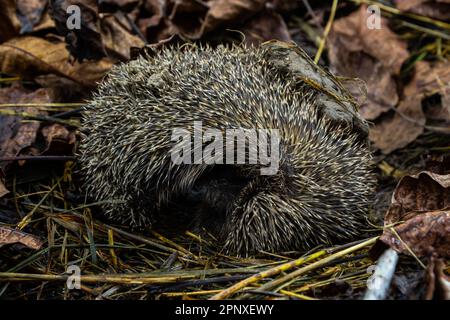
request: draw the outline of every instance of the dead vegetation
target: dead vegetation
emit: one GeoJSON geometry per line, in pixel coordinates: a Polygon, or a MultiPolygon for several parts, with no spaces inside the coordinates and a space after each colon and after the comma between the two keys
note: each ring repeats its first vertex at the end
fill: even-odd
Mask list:
{"type": "Polygon", "coordinates": [[[360,0],[336,1],[290,1],[276,0],[188,1],[116,0],[102,1],[102,7],[90,0],[20,1],[7,0],[0,3],[0,295],[4,299],[201,299],[220,298],[243,299],[357,299],[363,296],[374,264],[383,246],[390,246],[402,254],[388,296],[394,299],[449,298],[450,208],[450,128],[450,0],[383,1],[360,0]],[[242,40],[244,34],[244,42],[257,44],[272,38],[299,43],[318,62],[338,74],[361,103],[360,113],[372,123],[369,136],[373,146],[379,183],[370,217],[373,228],[367,231],[367,239],[331,248],[316,248],[308,252],[266,253],[247,259],[222,255],[219,245],[212,236],[200,236],[187,230],[176,234],[167,230],[134,230],[106,221],[95,203],[87,202],[81,190],[74,154],[77,142],[78,111],[102,77],[114,63],[128,60],[132,55],[132,48],[172,41],[201,41],[213,44],[242,40]],[[82,9],[82,28],[79,32],[67,30],[64,6],[77,3],[82,9]],[[78,265],[81,271],[81,290],[69,290],[66,285],[69,265],[78,265]],[[381,11],[380,29],[367,28],[368,6],[376,4],[381,11]],[[366,81],[367,90],[357,81],[355,77],[366,81]]]}

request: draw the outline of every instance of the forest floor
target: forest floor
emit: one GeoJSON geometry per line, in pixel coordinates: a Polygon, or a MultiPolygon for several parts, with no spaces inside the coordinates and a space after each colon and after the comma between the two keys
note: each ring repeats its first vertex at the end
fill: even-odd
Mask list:
{"type": "Polygon", "coordinates": [[[0,299],[207,299],[212,298],[251,299],[359,299],[363,297],[380,253],[391,246],[400,256],[387,299],[449,299],[450,215],[450,6],[449,0],[379,1],[366,0],[316,1],[260,0],[200,1],[113,0],[98,2],[92,0],[24,1],[5,0],[0,2],[0,299]],[[305,50],[317,63],[345,80],[357,78],[364,80],[365,88],[348,86],[360,104],[360,114],[371,124],[369,135],[378,182],[365,239],[333,247],[317,247],[307,252],[261,253],[254,257],[242,258],[224,255],[213,236],[186,231],[176,234],[163,230],[134,230],[103,218],[96,203],[88,203],[84,200],[75,155],[79,139],[80,109],[95,91],[97,84],[114,64],[132,59],[141,47],[162,45],[167,42],[232,43],[258,44],[271,39],[294,42],[305,50]],[[67,6],[76,3],[80,9],[81,29],[69,30],[67,6]],[[70,290],[71,275],[81,270],[80,290],[70,290]]]}

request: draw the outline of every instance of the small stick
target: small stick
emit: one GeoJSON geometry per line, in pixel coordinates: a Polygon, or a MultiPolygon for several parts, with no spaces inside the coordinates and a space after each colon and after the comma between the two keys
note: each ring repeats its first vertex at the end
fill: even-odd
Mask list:
{"type": "MultiPolygon", "coordinates": [[[[257,281],[280,273],[300,265],[317,258],[327,253],[326,249],[318,252],[281,265],[259,273],[237,283],[231,287],[222,291],[222,292],[213,296],[210,300],[215,300],[224,299],[246,286],[257,281]]],[[[287,281],[309,271],[319,267],[335,259],[362,248],[375,242],[379,237],[375,237],[331,255],[328,257],[306,266],[279,279],[270,282],[256,289],[256,291],[267,291],[271,288],[287,281]]]]}
{"type": "Polygon", "coordinates": [[[390,286],[396,267],[398,260],[398,253],[390,247],[381,255],[375,268],[373,275],[369,278],[367,291],[364,297],[364,300],[384,300],[388,293],[390,286]]]}
{"type": "Polygon", "coordinates": [[[288,262],[265,271],[263,271],[239,282],[232,286],[224,290],[210,298],[210,300],[217,300],[224,299],[241,289],[253,283],[265,278],[273,276],[297,266],[301,265],[307,262],[315,259],[327,253],[326,250],[322,250],[315,253],[305,257],[302,257],[296,260],[288,262]]]}
{"type": "MultiPolygon", "coordinates": [[[[348,254],[359,250],[363,248],[376,242],[379,237],[369,238],[368,240],[333,254],[325,258],[299,269],[280,278],[269,282],[258,288],[257,290],[269,290],[277,286],[279,286],[286,282],[312,270],[322,267],[326,265],[330,262],[334,260],[342,257],[348,254]]],[[[276,291],[282,288],[283,287],[279,287],[276,291]]]]}
{"type": "Polygon", "coordinates": [[[331,29],[333,23],[337,8],[338,2],[338,0],[333,0],[332,6],[329,18],[327,23],[322,37],[320,41],[319,47],[315,57],[314,61],[317,65],[320,60],[320,58],[325,46],[326,39],[331,29]]]}
{"type": "MultiPolygon", "coordinates": [[[[100,274],[98,275],[80,275],[80,282],[89,283],[102,283],[125,284],[133,285],[140,284],[161,284],[178,282],[184,279],[191,279],[195,277],[195,275],[185,275],[175,276],[155,277],[143,276],[139,274],[100,274]]],[[[22,281],[26,280],[33,281],[67,281],[70,275],[44,274],[36,274],[18,273],[0,272],[0,281],[22,281]]]]}

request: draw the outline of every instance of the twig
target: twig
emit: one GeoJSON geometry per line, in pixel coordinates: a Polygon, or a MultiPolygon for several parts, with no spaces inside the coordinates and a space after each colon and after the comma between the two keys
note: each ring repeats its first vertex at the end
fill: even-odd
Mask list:
{"type": "MultiPolygon", "coordinates": [[[[280,278],[269,282],[262,286],[257,289],[257,291],[262,290],[269,290],[273,288],[281,285],[286,282],[312,270],[322,267],[326,265],[330,262],[336,259],[344,256],[348,254],[359,250],[365,247],[374,243],[379,237],[375,237],[356,245],[338,252],[304,267],[299,269],[280,278]]],[[[278,288],[278,290],[282,288],[278,288]]]]}
{"type": "Polygon", "coordinates": [[[333,0],[332,6],[329,18],[322,37],[319,46],[318,50],[315,57],[314,62],[317,64],[319,61],[325,46],[326,39],[331,29],[333,23],[337,8],[338,2],[338,0],[333,0]]]}
{"type": "Polygon", "coordinates": [[[265,278],[273,276],[297,266],[301,265],[307,262],[318,258],[323,255],[327,253],[326,250],[322,250],[315,253],[305,257],[302,257],[296,260],[289,262],[283,264],[265,271],[263,271],[248,278],[235,284],[210,298],[210,300],[217,300],[224,299],[241,289],[253,283],[265,278]]]}
{"type": "Polygon", "coordinates": [[[368,289],[365,295],[364,300],[382,300],[386,298],[396,267],[398,260],[398,255],[396,251],[390,248],[381,255],[376,266],[374,273],[371,277],[368,282],[368,289]]]}

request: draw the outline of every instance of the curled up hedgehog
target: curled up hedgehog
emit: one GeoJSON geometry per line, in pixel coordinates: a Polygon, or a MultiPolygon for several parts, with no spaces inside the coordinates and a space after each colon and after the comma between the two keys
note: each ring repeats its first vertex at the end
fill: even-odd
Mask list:
{"type": "Polygon", "coordinates": [[[260,251],[277,252],[306,249],[319,244],[331,244],[353,239],[366,228],[368,207],[374,183],[367,139],[367,125],[358,114],[355,101],[334,76],[314,64],[304,51],[292,44],[270,40],[259,47],[234,46],[213,48],[188,45],[159,48],[128,63],[115,66],[83,112],[79,159],[87,193],[92,198],[103,203],[103,210],[112,218],[136,227],[151,226],[163,219],[175,224],[180,223],[179,216],[185,217],[190,224],[186,228],[206,229],[219,237],[228,253],[246,256],[260,251]],[[208,138],[207,130],[222,133],[225,141],[229,131],[234,129],[250,132],[276,132],[276,135],[258,135],[258,143],[249,138],[244,148],[246,162],[230,161],[226,143],[234,144],[235,137],[216,146],[212,154],[213,162],[202,161],[195,153],[204,155],[209,145],[221,137],[208,138]],[[254,152],[265,151],[276,164],[249,159],[254,152]],[[174,149],[183,140],[182,161],[174,161],[174,149]],[[177,131],[193,133],[184,140],[173,134],[177,131]],[[260,141],[267,142],[268,147],[261,147],[260,141]],[[271,164],[274,171],[264,172],[271,164]],[[200,140],[194,141],[196,133],[200,135],[200,140]]]}

